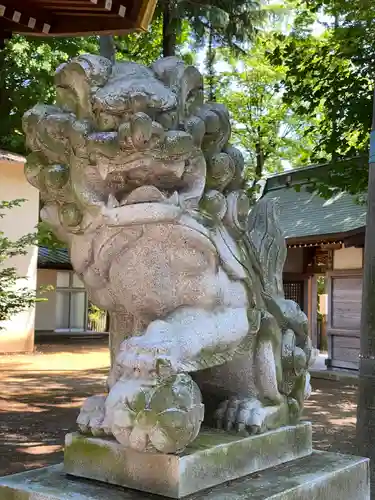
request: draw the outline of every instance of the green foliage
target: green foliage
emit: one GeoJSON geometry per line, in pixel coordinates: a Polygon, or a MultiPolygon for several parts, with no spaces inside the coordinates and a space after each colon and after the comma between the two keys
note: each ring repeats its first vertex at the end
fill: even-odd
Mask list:
{"type": "Polygon", "coordinates": [[[228,51],[224,51],[224,57],[230,67],[229,71],[220,76],[216,84],[216,99],[226,105],[231,113],[232,121],[232,137],[234,141],[244,152],[247,165],[247,178],[257,181],[267,173],[274,173],[283,169],[286,165],[296,167],[306,164],[310,160],[310,156],[313,146],[311,141],[304,135],[310,123],[301,118],[284,102],[280,89],[282,80],[285,76],[285,69],[281,66],[272,66],[267,57],[267,52],[271,47],[275,47],[275,39],[272,33],[266,33],[258,36],[255,42],[246,56],[242,57],[240,61],[228,51]]]}
{"type": "MultiPolygon", "coordinates": [[[[197,50],[208,46],[206,63],[208,98],[226,103],[233,116],[233,138],[245,153],[249,178],[257,180],[266,172],[276,172],[286,165],[297,166],[308,164],[330,162],[330,174],[317,185],[323,195],[328,197],[334,191],[344,189],[354,194],[363,192],[367,185],[367,166],[375,53],[375,44],[368,42],[375,39],[375,6],[367,0],[290,0],[281,3],[253,0],[219,0],[161,0],[149,32],[115,37],[116,57],[120,60],[131,60],[148,65],[168,50],[190,63],[195,62],[197,50]],[[315,36],[311,27],[320,20],[322,12],[330,16],[323,36],[315,36]],[[223,58],[231,68],[223,74],[217,74],[217,64],[223,58]]],[[[0,148],[24,154],[25,150],[21,121],[22,114],[39,101],[52,102],[55,97],[52,83],[54,70],[62,62],[83,52],[98,53],[98,37],[49,39],[36,39],[14,36],[0,53],[0,148]]],[[[52,240],[47,228],[40,226],[38,237],[52,248],[61,244],[52,240]]]]}
{"type": "Polygon", "coordinates": [[[52,249],[66,248],[66,244],[62,242],[57,238],[49,225],[42,221],[40,221],[36,229],[37,230],[36,234],[37,242],[38,246],[47,248],[52,249]]]}
{"type": "Polygon", "coordinates": [[[184,20],[189,25],[192,39],[194,39],[196,47],[202,48],[206,42],[210,31],[214,34],[216,46],[226,47],[243,52],[243,44],[253,39],[257,27],[261,24],[265,13],[261,8],[260,0],[220,0],[214,2],[210,0],[161,0],[158,5],[157,12],[163,17],[163,56],[175,55],[178,50],[178,38],[184,25],[184,20]]]}
{"type": "MultiPolygon", "coordinates": [[[[6,263],[9,258],[26,254],[30,245],[36,244],[36,239],[34,234],[28,234],[14,241],[10,240],[4,233],[0,231],[0,322],[10,319],[13,315],[23,311],[32,306],[36,302],[35,293],[26,287],[17,287],[17,280],[22,277],[17,275],[17,271],[15,267],[7,266],[6,263]]],[[[5,217],[5,211],[21,205],[25,200],[19,199],[17,200],[0,202],[0,218],[5,217]]]]}
{"type": "Polygon", "coordinates": [[[107,316],[107,312],[101,309],[95,305],[89,302],[88,318],[91,324],[93,329],[97,332],[102,332],[106,331],[107,316]]]}
{"type": "Polygon", "coordinates": [[[367,1],[357,0],[350,2],[343,0],[314,1],[299,2],[294,29],[288,36],[279,35],[279,45],[272,50],[271,60],[276,67],[283,65],[286,73],[282,83],[285,89],[283,101],[292,110],[302,117],[314,120],[314,127],[306,130],[306,136],[313,134],[317,139],[312,156],[312,161],[319,162],[327,161],[331,163],[328,184],[321,183],[317,186],[325,196],[336,190],[346,190],[354,194],[366,191],[368,170],[367,163],[372,112],[372,97],[375,60],[375,45],[368,42],[374,39],[375,33],[374,23],[375,7],[367,1]],[[311,33],[312,23],[322,9],[325,14],[333,16],[324,33],[318,37],[311,33]]]}
{"type": "MultiPolygon", "coordinates": [[[[162,18],[160,15],[155,18],[150,27],[149,32],[130,34],[126,36],[115,36],[116,60],[128,60],[137,62],[142,64],[149,65],[162,56],[162,41],[163,33],[162,18]]],[[[183,43],[182,37],[183,38],[187,35],[184,31],[178,39],[179,44],[183,43]]]]}
{"type": "Polygon", "coordinates": [[[261,7],[261,2],[257,0],[223,0],[214,3],[209,1],[194,2],[190,2],[182,0],[181,4],[186,4],[185,13],[186,17],[191,25],[196,42],[202,47],[207,40],[208,34],[212,30],[216,46],[223,48],[228,48],[237,52],[244,53],[244,44],[251,42],[265,19],[266,13],[261,7]]]}
{"type": "Polygon", "coordinates": [[[95,37],[86,38],[42,39],[30,39],[15,35],[0,52],[0,108],[1,112],[0,129],[0,148],[7,150],[24,154],[25,148],[21,124],[22,115],[35,104],[40,101],[47,102],[52,102],[54,98],[54,91],[52,86],[54,70],[62,62],[82,52],[95,51],[96,43],[95,37]]]}
{"type": "MultiPolygon", "coordinates": [[[[55,97],[53,85],[54,70],[63,62],[82,53],[99,53],[99,38],[95,36],[84,38],[30,38],[19,36],[15,36],[6,43],[4,50],[0,50],[0,109],[1,113],[0,128],[0,149],[25,154],[25,146],[21,123],[23,113],[39,102],[52,103],[55,97]]],[[[114,37],[118,60],[133,60],[140,63],[149,64],[161,56],[162,44],[162,23],[160,17],[153,22],[149,32],[129,35],[121,37],[114,37]]],[[[182,33],[177,41],[182,45],[187,41],[188,29],[185,24],[182,33]]],[[[181,51],[186,56],[186,51],[181,51]]]]}

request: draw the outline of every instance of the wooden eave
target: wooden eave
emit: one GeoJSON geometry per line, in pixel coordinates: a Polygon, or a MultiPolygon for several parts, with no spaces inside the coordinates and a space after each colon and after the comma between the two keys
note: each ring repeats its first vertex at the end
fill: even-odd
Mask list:
{"type": "Polygon", "coordinates": [[[93,34],[124,34],[135,31],[147,30],[150,23],[158,0],[26,0],[0,0],[0,37],[6,37],[13,33],[35,36],[83,36],[93,34]]]}
{"type": "Polygon", "coordinates": [[[338,244],[348,246],[363,246],[365,238],[366,226],[354,230],[340,233],[336,233],[321,235],[300,237],[296,238],[286,238],[287,247],[292,248],[322,247],[338,244]]]}

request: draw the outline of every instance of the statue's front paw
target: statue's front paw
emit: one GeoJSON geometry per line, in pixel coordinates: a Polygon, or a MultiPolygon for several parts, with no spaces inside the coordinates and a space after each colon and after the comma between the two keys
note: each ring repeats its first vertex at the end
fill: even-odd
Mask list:
{"type": "Polygon", "coordinates": [[[104,416],[105,418],[105,406],[106,396],[93,396],[86,399],[82,407],[79,415],[77,419],[77,423],[80,431],[84,434],[91,434],[95,436],[102,436],[107,434],[107,433],[103,426],[104,416]]]}
{"type": "Polygon", "coordinates": [[[144,341],[141,337],[133,338],[128,341],[123,342],[120,351],[116,360],[116,364],[121,375],[129,377],[152,378],[158,375],[170,375],[175,374],[177,370],[173,368],[174,363],[170,352],[167,348],[163,348],[151,342],[144,341]]]}

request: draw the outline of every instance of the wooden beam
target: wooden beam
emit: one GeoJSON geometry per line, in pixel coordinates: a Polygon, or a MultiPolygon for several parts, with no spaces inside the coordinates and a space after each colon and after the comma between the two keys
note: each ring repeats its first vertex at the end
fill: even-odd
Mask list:
{"type": "MultiPolygon", "coordinates": [[[[137,26],[144,31],[147,31],[152,20],[155,10],[157,4],[157,0],[141,0],[141,8],[137,10],[136,23],[137,26]]],[[[134,3],[138,6],[138,1],[134,3]]],[[[134,6],[133,12],[135,8],[134,6]]]]}
{"type": "Polygon", "coordinates": [[[342,248],[342,243],[325,243],[321,245],[321,249],[324,250],[338,250],[342,248]]]}
{"type": "Polygon", "coordinates": [[[9,26],[12,32],[37,36],[81,36],[89,33],[106,35],[121,34],[147,29],[153,14],[157,0],[28,0],[0,0],[0,25],[9,26]],[[88,22],[83,22],[86,17],[88,22]]]}
{"type": "Polygon", "coordinates": [[[136,28],[134,24],[130,22],[127,18],[122,18],[118,16],[114,17],[99,16],[90,18],[90,21],[86,27],[81,18],[73,16],[69,17],[64,16],[59,19],[56,16],[56,21],[49,35],[51,36],[57,34],[61,36],[85,36],[89,31],[95,34],[107,35],[120,34],[126,34],[135,31],[136,28]]]}
{"type": "Polygon", "coordinates": [[[0,0],[0,18],[3,18],[9,21],[15,25],[14,31],[19,31],[18,27],[24,26],[33,32],[38,32],[44,35],[48,35],[51,29],[52,20],[45,15],[45,12],[38,9],[28,10],[26,6],[16,7],[12,6],[10,0],[0,0]]]}
{"type": "Polygon", "coordinates": [[[123,18],[125,18],[126,13],[127,9],[125,3],[118,0],[90,0],[90,3],[98,6],[98,7],[110,12],[114,13],[123,18]]]}

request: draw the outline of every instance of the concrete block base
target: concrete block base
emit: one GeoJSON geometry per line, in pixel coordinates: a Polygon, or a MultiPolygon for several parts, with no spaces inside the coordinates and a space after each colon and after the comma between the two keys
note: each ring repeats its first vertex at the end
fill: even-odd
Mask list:
{"type": "Polygon", "coordinates": [[[67,435],[66,440],[64,459],[65,472],[71,475],[135,489],[172,498],[181,498],[207,488],[310,455],[312,451],[312,436],[311,423],[306,423],[285,427],[256,436],[244,437],[212,429],[202,430],[196,440],[181,455],[166,455],[158,453],[143,453],[125,448],[114,440],[89,437],[76,433],[67,435]]]}
{"type": "MultiPolygon", "coordinates": [[[[370,500],[368,460],[360,458],[327,453],[315,452],[310,456],[246,477],[185,498],[191,500],[370,500]]],[[[136,491],[87,480],[74,478],[64,473],[63,465],[59,465],[0,478],[0,500],[144,500],[161,500],[166,498],[136,491]]],[[[163,470],[159,470],[159,474],[163,475],[163,470]]]]}

